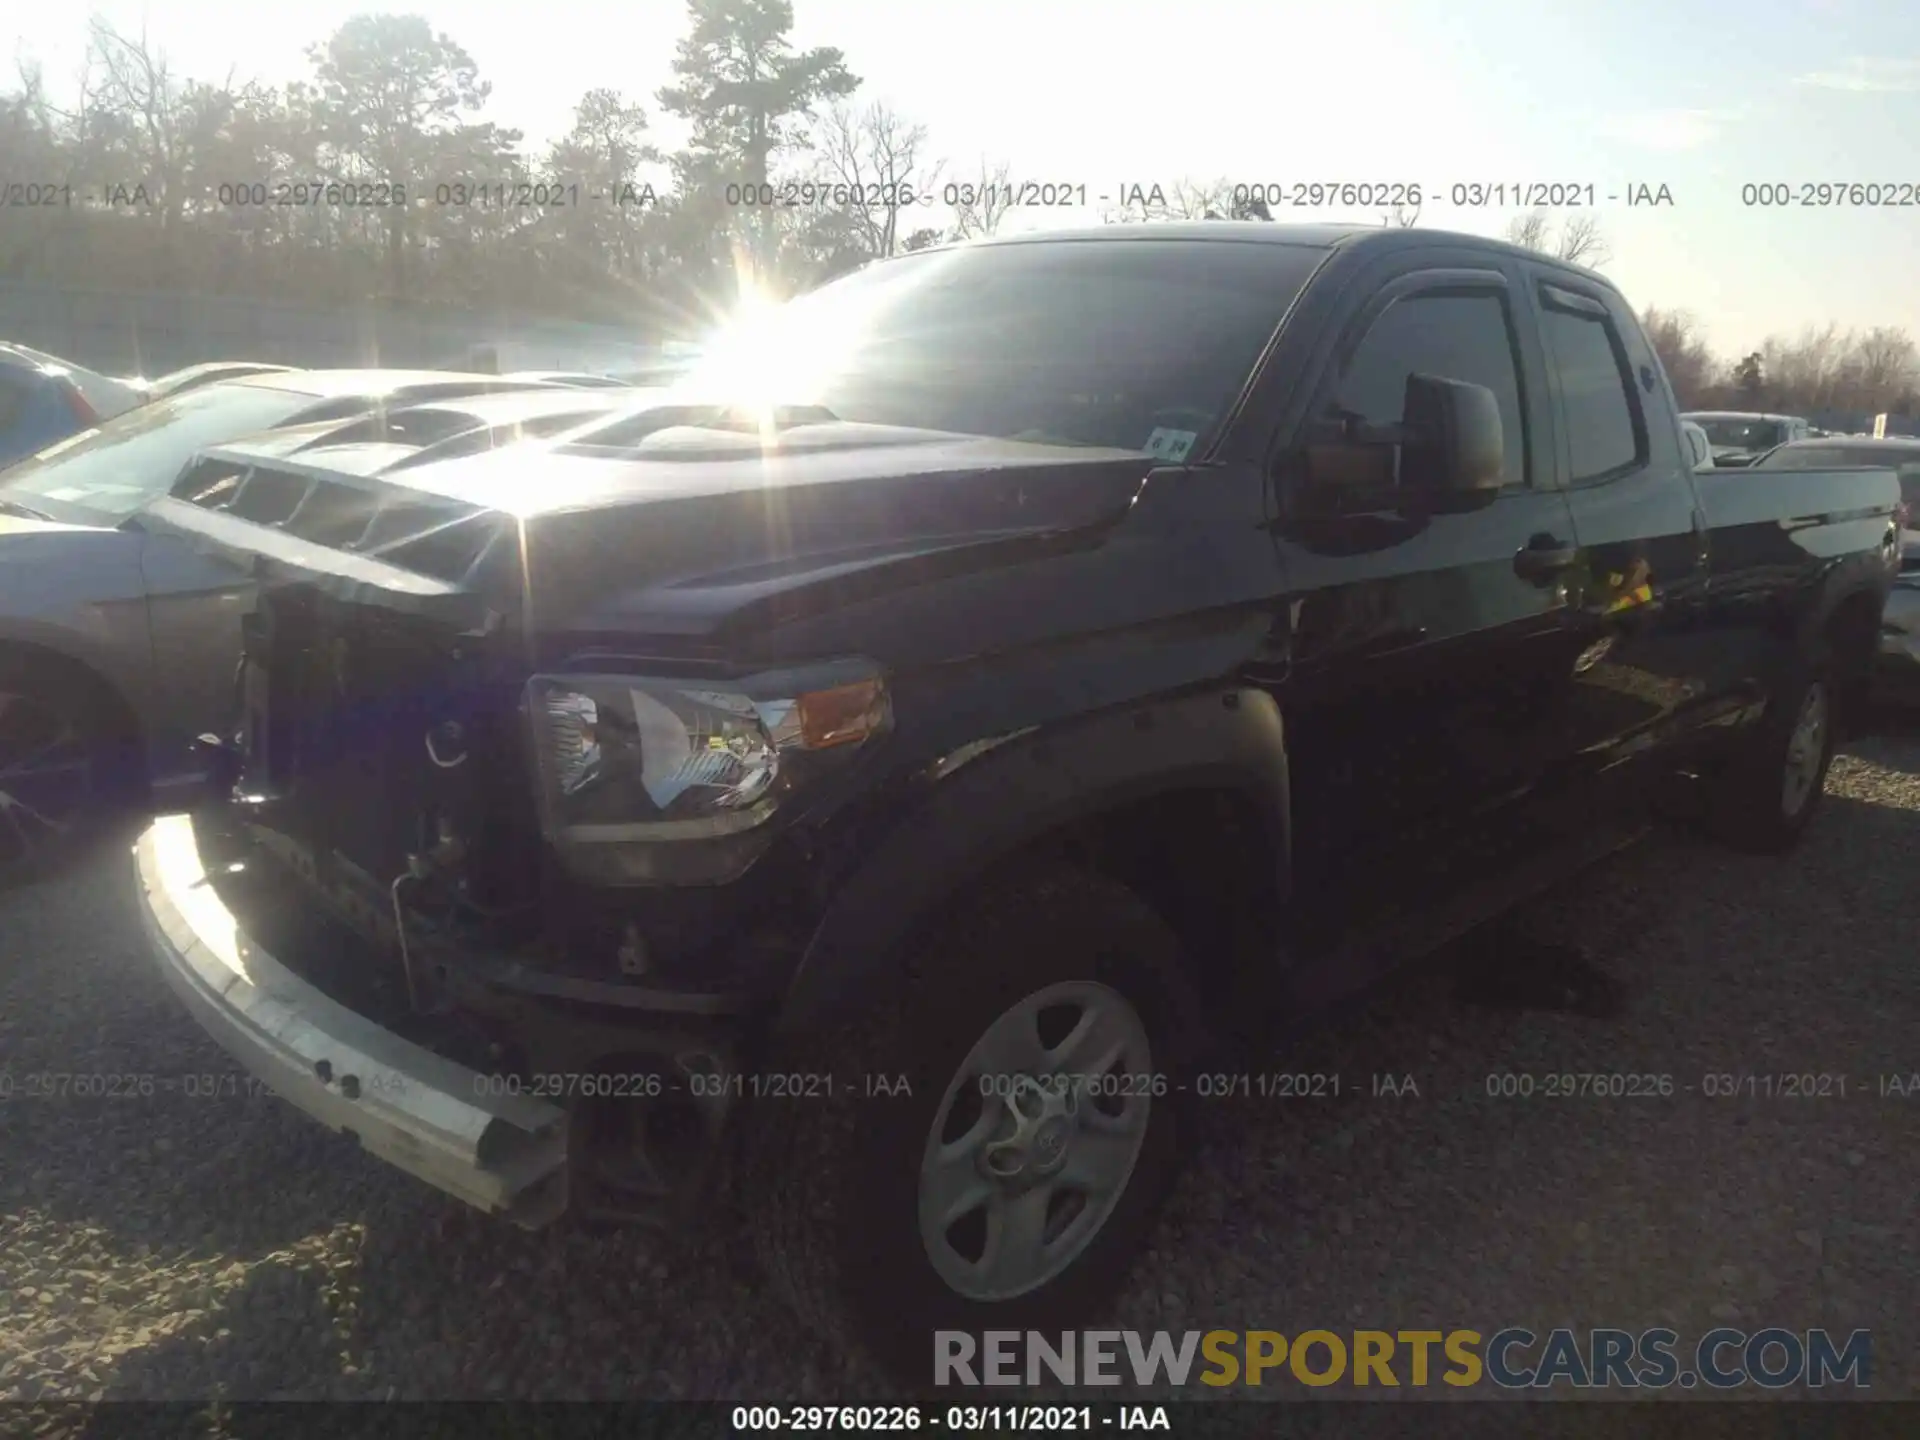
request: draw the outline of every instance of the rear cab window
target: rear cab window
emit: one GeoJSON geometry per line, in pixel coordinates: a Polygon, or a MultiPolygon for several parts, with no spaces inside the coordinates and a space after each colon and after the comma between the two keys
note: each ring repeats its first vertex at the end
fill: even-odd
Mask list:
{"type": "Polygon", "coordinates": [[[1645,467],[1651,460],[1651,440],[1641,390],[1657,390],[1657,385],[1643,385],[1618,323],[1597,298],[1548,282],[1540,284],[1541,326],[1549,362],[1559,383],[1561,418],[1572,486],[1603,484],[1645,467]]]}

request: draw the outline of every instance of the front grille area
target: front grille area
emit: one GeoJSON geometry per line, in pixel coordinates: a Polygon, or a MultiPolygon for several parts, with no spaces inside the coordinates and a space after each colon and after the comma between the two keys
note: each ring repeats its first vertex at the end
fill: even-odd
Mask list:
{"type": "Polygon", "coordinates": [[[517,685],[513,677],[492,671],[491,639],[444,622],[368,604],[348,604],[307,585],[289,585],[268,591],[245,626],[248,673],[247,763],[240,790],[256,794],[257,822],[304,847],[321,866],[344,866],[383,890],[408,869],[409,857],[431,850],[444,823],[468,842],[464,897],[481,914],[527,906],[538,894],[538,831],[517,714],[517,685]]]}

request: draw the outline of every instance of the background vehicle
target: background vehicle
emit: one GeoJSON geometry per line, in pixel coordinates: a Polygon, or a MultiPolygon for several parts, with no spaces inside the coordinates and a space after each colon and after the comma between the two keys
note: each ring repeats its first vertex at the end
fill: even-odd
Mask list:
{"type": "Polygon", "coordinates": [[[174,371],[144,383],[144,395],[150,400],[162,398],[223,380],[235,380],[255,375],[291,372],[295,367],[261,362],[222,361],[201,363],[174,371]]]}
{"type": "Polygon", "coordinates": [[[121,413],[142,402],[145,397],[135,384],[102,376],[25,347],[0,342],[0,468],[61,439],[121,413]]]}
{"type": "Polygon", "coordinates": [[[1702,427],[1693,421],[1682,419],[1681,430],[1686,441],[1694,471],[1710,470],[1714,465],[1711,441],[1702,427]]]}
{"type": "Polygon", "coordinates": [[[495,378],[409,372],[289,372],[204,386],[140,407],[0,475],[0,881],[32,873],[145,785],[162,795],[190,782],[198,769],[189,746],[229,703],[240,615],[250,601],[251,578],[210,546],[193,546],[152,524],[146,512],[200,449],[266,430],[253,453],[286,455],[294,465],[370,473],[440,445],[471,450],[601,413],[619,393],[519,387],[495,378]]]}
{"type": "Polygon", "coordinates": [[[1785,850],[1814,815],[1831,752],[1833,694],[1870,662],[1888,585],[1897,485],[1888,471],[1694,475],[1659,363],[1627,303],[1602,277],[1504,244],[1437,231],[1215,223],[1031,234],[915,253],[826,285],[718,343],[681,387],[557,448],[506,452],[378,477],[394,540],[380,563],[291,524],[253,528],[269,584],[246,624],[246,707],[229,733],[226,804],[156,822],[139,843],[144,911],[160,970],[204,1026],[286,1099],[448,1193],[531,1225],[563,1211],[656,1222],[697,1208],[741,1126],[733,1185],[769,1277],[815,1331],[924,1368],[932,1328],[1061,1329],[1117,1284],[1177,1166],[1194,1083],[1235,1045],[1299,1019],[1632,839],[1654,786],[1693,775],[1712,830],[1749,849],[1785,850]],[[302,946],[323,916],[338,922],[321,955],[302,946]],[[246,982],[219,956],[247,936],[246,982]]]}
{"type": "Polygon", "coordinates": [[[1739,467],[1751,464],[1756,457],[1779,445],[1807,437],[1809,423],[1802,418],[1753,412],[1689,412],[1680,418],[1699,424],[1711,441],[1716,466],[1739,467]]]}

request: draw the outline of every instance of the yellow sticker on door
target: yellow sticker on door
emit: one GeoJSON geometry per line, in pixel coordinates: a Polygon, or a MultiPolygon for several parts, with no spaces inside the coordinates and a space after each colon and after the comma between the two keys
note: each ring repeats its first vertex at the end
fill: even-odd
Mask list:
{"type": "Polygon", "coordinates": [[[1649,581],[1649,567],[1645,561],[1638,561],[1629,574],[1611,573],[1606,577],[1606,594],[1609,598],[1604,607],[1605,613],[1612,613],[1652,602],[1653,595],[1649,581]]]}

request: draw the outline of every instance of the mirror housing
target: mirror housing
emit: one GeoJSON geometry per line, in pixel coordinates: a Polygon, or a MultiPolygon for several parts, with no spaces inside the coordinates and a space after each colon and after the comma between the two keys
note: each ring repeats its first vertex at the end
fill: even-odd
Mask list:
{"type": "Polygon", "coordinates": [[[1442,377],[1416,374],[1408,376],[1402,421],[1408,437],[1402,446],[1401,485],[1419,496],[1427,509],[1443,513],[1478,509],[1494,500],[1504,482],[1505,440],[1497,397],[1486,387],[1442,377]]]}
{"type": "Polygon", "coordinates": [[[1407,378],[1401,424],[1387,427],[1346,424],[1340,439],[1309,444],[1304,451],[1305,480],[1316,510],[1330,506],[1339,513],[1371,513],[1387,510],[1407,514],[1462,513],[1492,504],[1504,484],[1505,436],[1497,398],[1487,387],[1434,375],[1412,374],[1407,378]]]}

